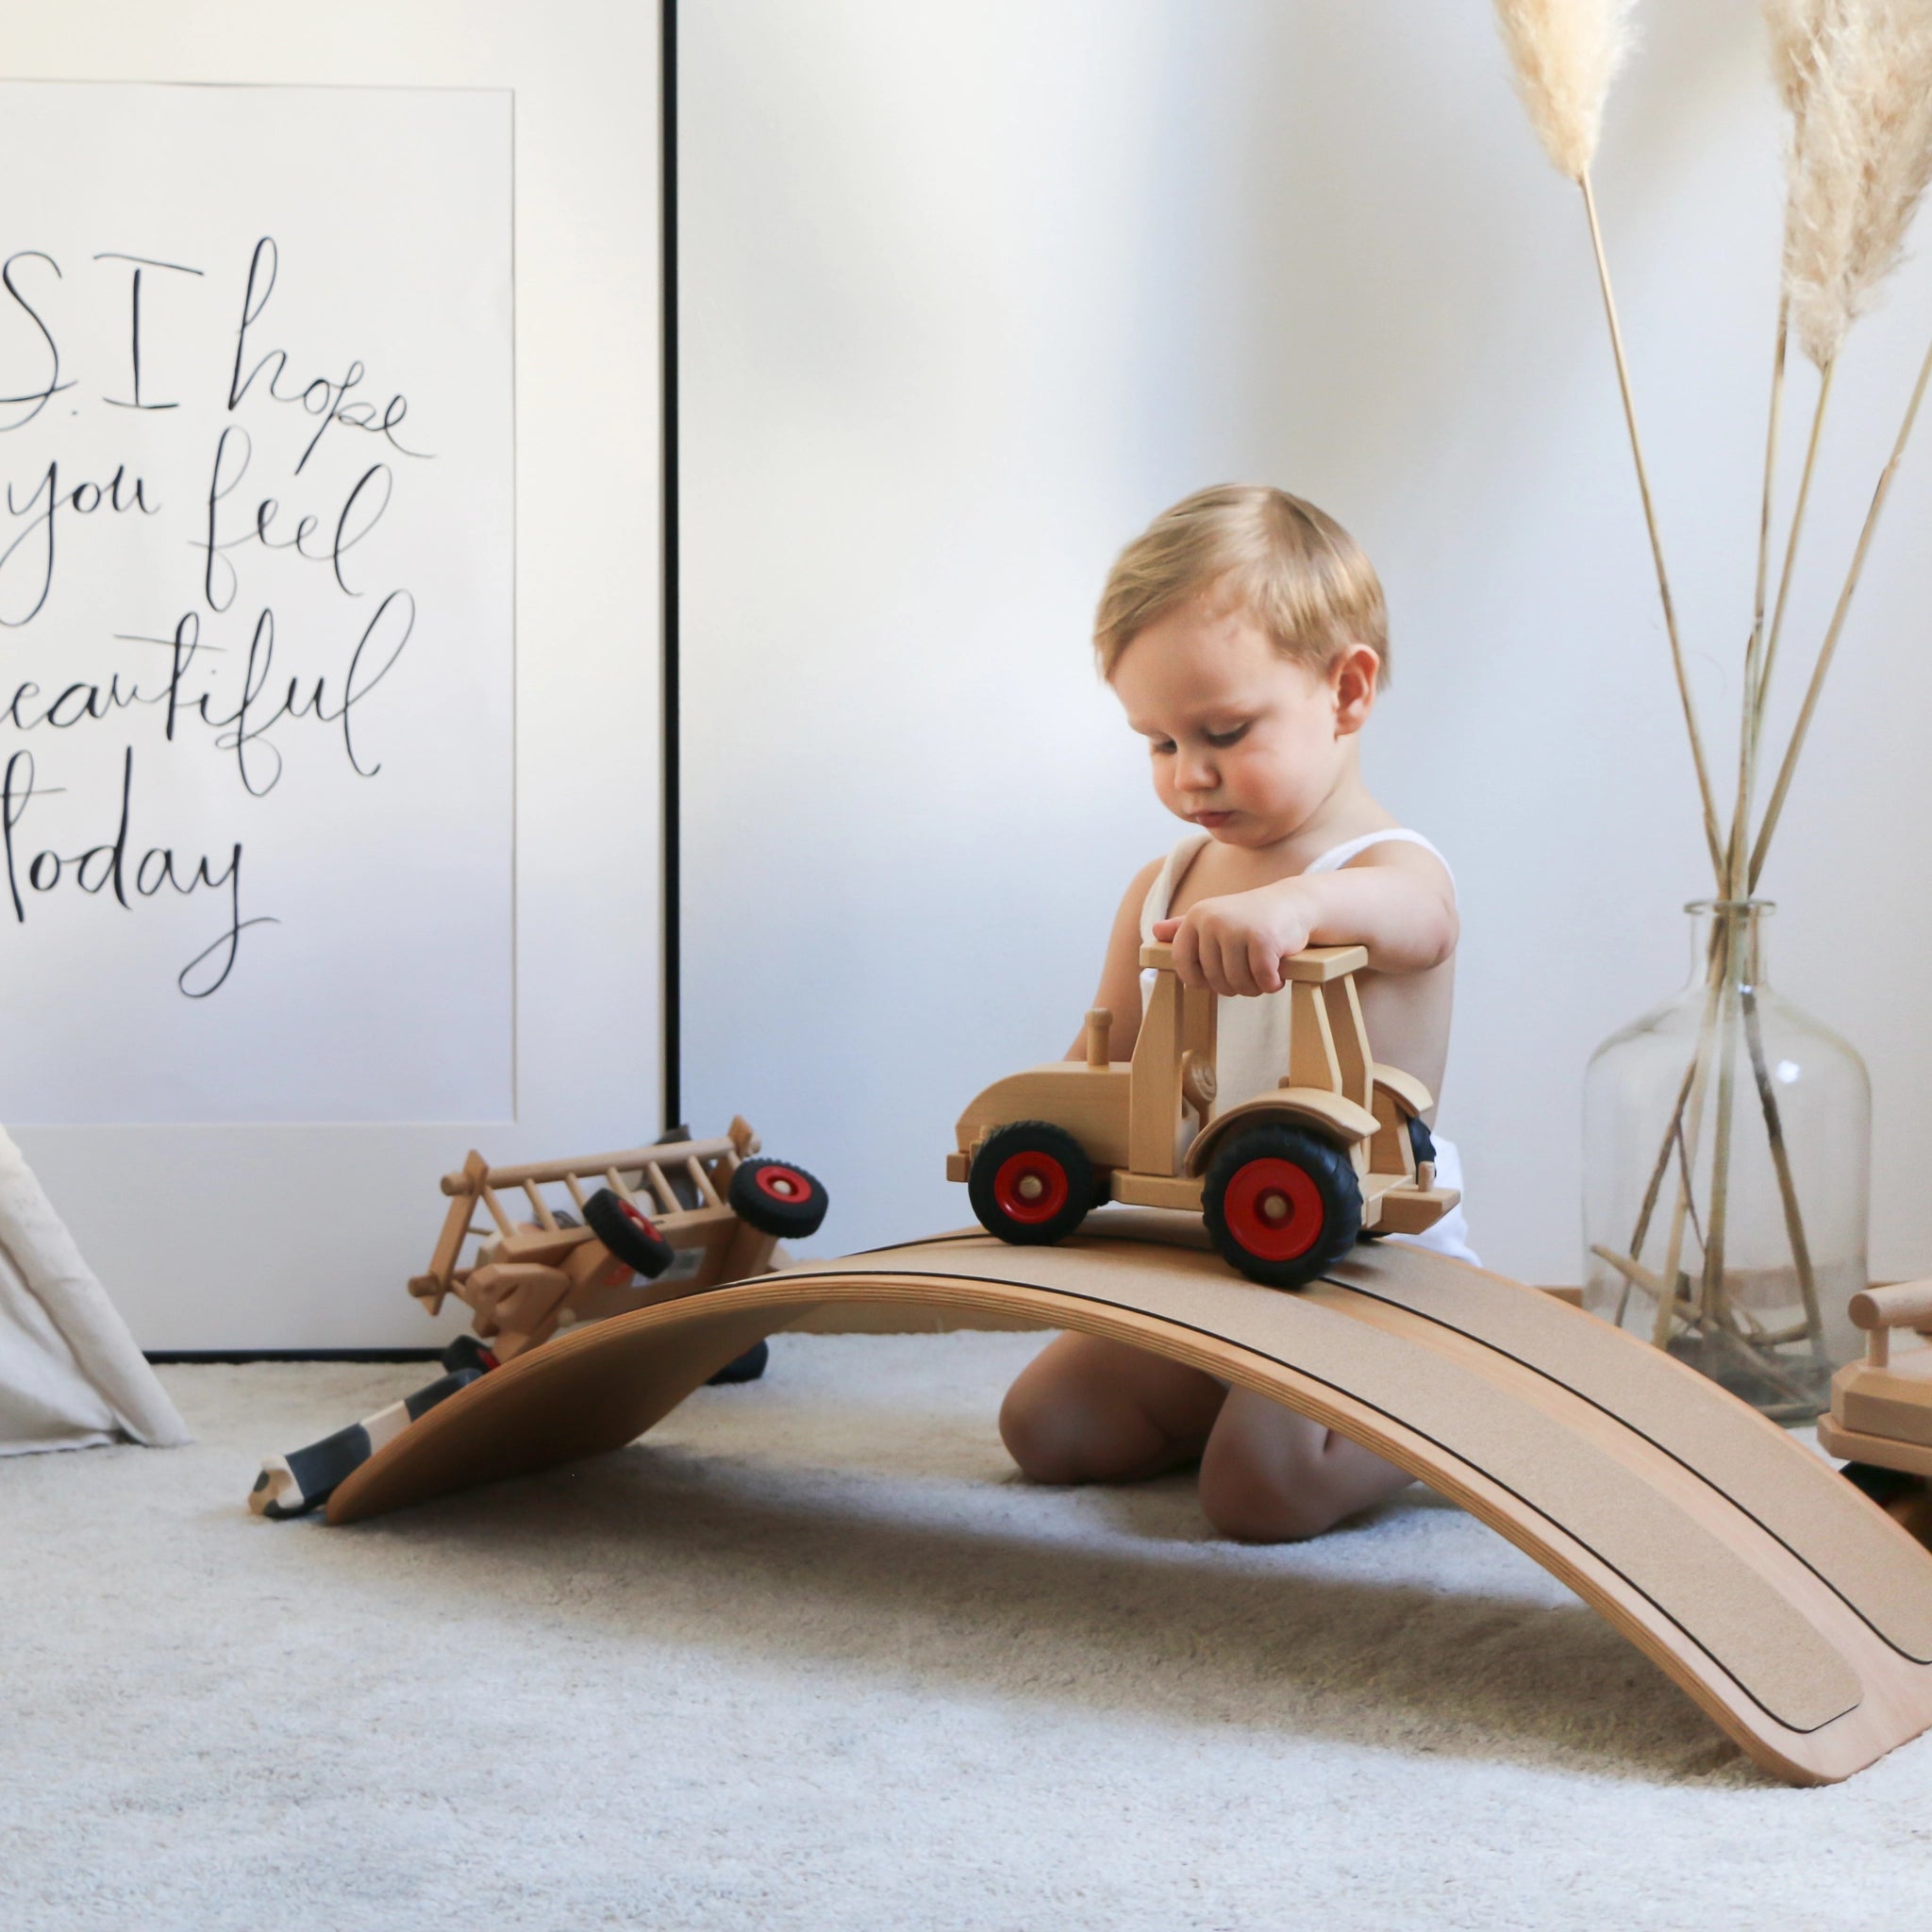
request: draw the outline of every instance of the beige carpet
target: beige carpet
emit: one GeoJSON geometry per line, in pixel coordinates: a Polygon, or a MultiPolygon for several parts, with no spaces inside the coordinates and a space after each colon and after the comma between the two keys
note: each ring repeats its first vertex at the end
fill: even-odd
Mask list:
{"type": "Polygon", "coordinates": [[[1357,1527],[1303,1547],[1249,1550],[1212,1540],[1183,1478],[1120,1491],[1043,1492],[1014,1480],[991,1426],[999,1392],[1037,1336],[781,1337],[764,1383],[705,1392],[625,1455],[348,1531],[252,1519],[242,1505],[259,1454],[308,1441],[426,1379],[412,1368],[170,1368],[163,1377],[199,1440],[187,1450],[99,1449],[0,1462],[0,1924],[8,1932],[495,1932],[495,1928],[1011,1928],[1011,1932],[1569,1927],[1757,1932],[1924,1927],[1932,1909],[1932,1738],[1836,1789],[1793,1791],[1766,1780],[1624,1641],[1491,1531],[1417,1489],[1357,1527]]]}

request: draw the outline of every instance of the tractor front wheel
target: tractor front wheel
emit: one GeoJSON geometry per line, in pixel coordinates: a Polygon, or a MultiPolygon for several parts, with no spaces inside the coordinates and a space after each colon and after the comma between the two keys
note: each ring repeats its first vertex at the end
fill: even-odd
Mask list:
{"type": "Polygon", "coordinates": [[[1207,1225],[1217,1250],[1235,1269],[1262,1285],[1288,1290],[1302,1288],[1348,1253],[1360,1230],[1362,1202],[1354,1166],[1343,1150],[1307,1128],[1268,1124],[1235,1135],[1213,1158],[1202,1196],[1207,1225]]]}
{"type": "Polygon", "coordinates": [[[1091,1161],[1077,1141],[1063,1129],[1045,1122],[1017,1122],[995,1130],[974,1158],[968,1177],[969,1198],[980,1224],[998,1238],[1014,1244],[1056,1243],[1078,1226],[1095,1201],[1096,1176],[1091,1161]]]}
{"type": "Polygon", "coordinates": [[[605,1187],[597,1191],[584,1203],[584,1220],[593,1233],[619,1261],[647,1279],[654,1279],[669,1268],[675,1257],[675,1248],[636,1203],[605,1187]]]}

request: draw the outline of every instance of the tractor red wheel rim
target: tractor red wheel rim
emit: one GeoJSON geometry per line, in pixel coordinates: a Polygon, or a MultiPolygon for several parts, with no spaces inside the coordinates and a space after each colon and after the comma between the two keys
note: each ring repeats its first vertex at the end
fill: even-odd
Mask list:
{"type": "Polygon", "coordinates": [[[632,1202],[620,1198],[619,1205],[622,1212],[648,1237],[654,1241],[661,1239],[652,1221],[632,1202]]]}
{"type": "Polygon", "coordinates": [[[1071,1191],[1067,1173],[1061,1162],[1046,1152],[1029,1150],[1009,1156],[997,1169],[993,1180],[993,1198],[1002,1215],[1024,1225],[1038,1225],[1051,1221],[1065,1207],[1071,1191]]]}
{"type": "Polygon", "coordinates": [[[809,1198],[811,1188],[809,1180],[799,1171],[775,1163],[757,1169],[754,1177],[758,1191],[774,1200],[785,1205],[800,1205],[809,1198]]]}
{"type": "Polygon", "coordinates": [[[1307,1254],[1321,1238],[1326,1212],[1317,1182],[1302,1166],[1281,1158],[1260,1158],[1243,1164],[1232,1178],[1224,1195],[1223,1215],[1227,1229],[1244,1251],[1263,1260],[1289,1261],[1307,1254]]]}

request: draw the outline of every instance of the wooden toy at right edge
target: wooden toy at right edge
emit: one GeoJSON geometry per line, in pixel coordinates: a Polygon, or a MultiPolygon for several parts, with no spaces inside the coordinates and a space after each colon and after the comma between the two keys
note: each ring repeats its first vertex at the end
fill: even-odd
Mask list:
{"type": "Polygon", "coordinates": [[[1844,1474],[1922,1540],[1932,1543],[1932,1350],[1924,1331],[1932,1331],[1932,1279],[1871,1289],[1851,1296],[1848,1312],[1854,1324],[1868,1333],[1867,1356],[1841,1368],[1833,1378],[1830,1413],[1818,1422],[1818,1440],[1825,1453],[1847,1460],[1844,1474]],[[1919,1330],[1918,1344],[1894,1353],[1890,1339],[1893,1329],[1919,1330]]]}
{"type": "Polygon", "coordinates": [[[1108,1058],[1109,1013],[1089,1013],[1086,1060],[1048,1062],[992,1084],[960,1116],[947,1178],[966,1181],[975,1215],[992,1235],[1018,1244],[1058,1242],[1103,1202],[1202,1211],[1216,1248],[1232,1266],[1257,1283],[1286,1290],[1302,1287],[1342,1257],[1360,1235],[1424,1232],[1457,1204],[1457,1191],[1434,1185],[1433,1144],[1422,1117],[1432,1103],[1429,1090],[1404,1071],[1373,1061],[1354,977],[1368,962],[1361,945],[1311,947],[1282,961],[1292,994],[1289,1063],[1276,1090],[1214,1115],[1217,1005],[1212,991],[1181,987],[1169,944],[1144,944],[1139,958],[1156,975],[1130,1063],[1108,1058]]]}

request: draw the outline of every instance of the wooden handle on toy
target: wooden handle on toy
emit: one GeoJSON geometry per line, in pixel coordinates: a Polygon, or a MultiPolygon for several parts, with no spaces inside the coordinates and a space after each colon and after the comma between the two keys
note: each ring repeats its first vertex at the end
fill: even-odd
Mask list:
{"type": "MultiPolygon", "coordinates": [[[[1366,947],[1355,944],[1313,946],[1281,959],[1281,971],[1284,981],[1324,983],[1367,967],[1368,956],[1366,947]]],[[[1140,947],[1139,962],[1141,969],[1174,971],[1173,948],[1170,942],[1150,942],[1140,947]]]]}
{"type": "Polygon", "coordinates": [[[1110,1009],[1096,1008],[1089,1011],[1086,1018],[1085,1046],[1086,1063],[1091,1069],[1105,1069],[1109,1065],[1112,1015],[1110,1009]]]}
{"type": "Polygon", "coordinates": [[[1920,1280],[1860,1291],[1851,1296],[1847,1309],[1853,1324],[1863,1331],[1904,1326],[1921,1327],[1932,1325],[1932,1280],[1920,1280]]]}

